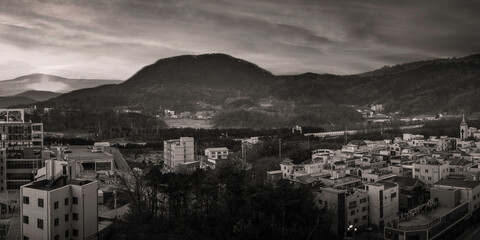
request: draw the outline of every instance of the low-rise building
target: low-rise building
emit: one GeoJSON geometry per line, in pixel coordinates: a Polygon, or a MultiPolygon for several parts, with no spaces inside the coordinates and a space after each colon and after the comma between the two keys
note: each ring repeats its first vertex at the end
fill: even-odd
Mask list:
{"type": "Polygon", "coordinates": [[[413,166],[412,173],[412,177],[416,178],[421,180],[429,186],[432,186],[436,182],[443,179],[449,175],[450,167],[448,163],[441,160],[430,157],[424,157],[419,159],[411,165],[413,166]]]}
{"type": "Polygon", "coordinates": [[[385,223],[397,217],[399,210],[399,188],[396,183],[388,182],[377,182],[373,183],[365,183],[365,190],[367,191],[369,198],[369,223],[376,226],[383,227],[385,223]]]}
{"type": "Polygon", "coordinates": [[[368,195],[366,191],[362,189],[351,188],[349,189],[341,189],[329,187],[322,187],[316,194],[316,202],[318,206],[322,208],[324,207],[328,209],[331,219],[330,231],[338,236],[343,236],[348,226],[352,225],[355,227],[359,227],[368,225],[368,195]]]}

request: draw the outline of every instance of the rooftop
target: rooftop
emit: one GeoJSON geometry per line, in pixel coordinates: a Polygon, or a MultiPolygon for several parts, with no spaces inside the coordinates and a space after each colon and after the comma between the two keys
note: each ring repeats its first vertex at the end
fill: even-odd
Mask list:
{"type": "Polygon", "coordinates": [[[378,181],[380,182],[373,182],[365,183],[365,185],[378,186],[384,186],[385,190],[386,189],[392,188],[397,186],[397,184],[392,182],[382,181],[378,181]]]}
{"type": "Polygon", "coordinates": [[[68,181],[65,177],[61,177],[50,183],[50,180],[46,180],[48,179],[32,182],[31,184],[25,185],[25,187],[34,189],[41,190],[49,191],[61,188],[68,185],[75,185],[80,186],[88,184],[93,182],[92,180],[76,179],[75,179],[68,181]]]}
{"type": "Polygon", "coordinates": [[[456,187],[471,188],[475,188],[479,186],[480,186],[480,181],[465,180],[459,179],[450,179],[446,178],[448,179],[443,179],[439,181],[434,184],[436,186],[447,186],[456,187]]]}
{"type": "Polygon", "coordinates": [[[456,159],[450,158],[445,160],[448,161],[450,165],[460,165],[464,166],[470,163],[470,162],[464,159],[460,159],[458,158],[456,159]]]}
{"type": "Polygon", "coordinates": [[[408,177],[398,176],[394,176],[390,181],[397,183],[399,186],[400,187],[414,187],[420,180],[416,178],[408,177]]]}
{"type": "Polygon", "coordinates": [[[206,148],[205,151],[215,151],[213,152],[220,151],[228,151],[228,148],[224,147],[218,147],[216,148],[206,148]]]}
{"type": "Polygon", "coordinates": [[[92,150],[87,148],[87,146],[70,146],[71,153],[65,153],[68,157],[68,159],[73,159],[79,161],[108,161],[113,159],[113,156],[109,154],[102,152],[92,152],[92,150]]]}

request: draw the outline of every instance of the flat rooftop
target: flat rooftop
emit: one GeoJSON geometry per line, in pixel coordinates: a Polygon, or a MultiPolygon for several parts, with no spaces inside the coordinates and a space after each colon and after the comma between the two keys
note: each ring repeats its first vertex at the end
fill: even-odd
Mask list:
{"type": "Polygon", "coordinates": [[[113,161],[113,156],[109,154],[102,152],[92,152],[92,149],[88,149],[87,146],[69,146],[69,147],[72,152],[70,153],[65,153],[68,157],[68,159],[71,159],[79,161],[113,161]]]}
{"type": "Polygon", "coordinates": [[[431,223],[440,218],[452,210],[452,208],[442,207],[437,207],[432,211],[427,213],[421,214],[418,215],[405,221],[399,222],[398,225],[401,229],[401,227],[408,228],[421,228],[421,226],[429,225],[431,223]]]}
{"type": "Polygon", "coordinates": [[[50,180],[46,180],[48,179],[33,182],[30,184],[25,186],[26,188],[30,188],[40,190],[50,191],[53,190],[63,187],[67,185],[76,185],[80,186],[88,184],[93,182],[92,180],[78,179],[73,179],[69,181],[67,181],[67,179],[63,177],[56,179],[50,186],[49,184],[50,180]]]}

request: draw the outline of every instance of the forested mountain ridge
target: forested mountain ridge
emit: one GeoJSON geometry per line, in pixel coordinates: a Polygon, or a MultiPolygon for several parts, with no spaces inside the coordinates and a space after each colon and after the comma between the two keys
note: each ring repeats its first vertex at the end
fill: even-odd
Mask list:
{"type": "Polygon", "coordinates": [[[279,115],[293,113],[300,115],[306,113],[315,113],[317,108],[322,109],[326,106],[355,105],[378,103],[385,104],[387,112],[399,112],[405,115],[424,113],[435,113],[447,111],[462,112],[480,112],[480,69],[480,55],[473,55],[462,58],[436,59],[385,67],[371,72],[354,75],[340,75],[307,73],[296,75],[276,76],[252,63],[223,54],[206,54],[197,56],[189,55],[163,59],[143,68],[126,81],[115,85],[106,85],[94,88],[77,90],[39,104],[46,107],[104,108],[119,107],[132,107],[158,109],[172,109],[177,111],[198,110],[208,108],[221,109],[234,98],[250,99],[254,106],[258,105],[260,99],[270,97],[275,102],[281,102],[290,106],[272,111],[279,115]]]}

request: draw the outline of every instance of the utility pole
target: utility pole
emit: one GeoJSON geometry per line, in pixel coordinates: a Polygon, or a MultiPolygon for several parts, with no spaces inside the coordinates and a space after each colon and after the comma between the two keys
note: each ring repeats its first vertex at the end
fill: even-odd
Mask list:
{"type": "Polygon", "coordinates": [[[308,140],[308,149],[310,149],[310,135],[307,136],[308,140]]]}
{"type": "Polygon", "coordinates": [[[282,147],[281,143],[281,139],[279,139],[279,157],[281,157],[281,145],[282,147]]]}

